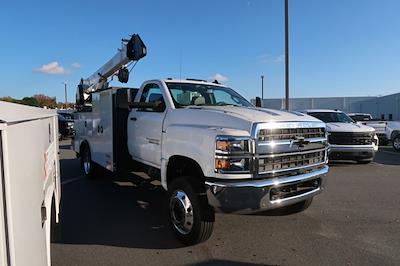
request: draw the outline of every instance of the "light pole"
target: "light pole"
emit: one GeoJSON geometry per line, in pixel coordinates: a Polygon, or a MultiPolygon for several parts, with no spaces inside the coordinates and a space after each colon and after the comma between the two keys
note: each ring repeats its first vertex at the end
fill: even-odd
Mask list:
{"type": "Polygon", "coordinates": [[[263,101],[264,97],[264,75],[261,75],[261,98],[263,101]]]}
{"type": "Polygon", "coordinates": [[[288,10],[288,0],[285,0],[285,109],[289,111],[289,29],[288,10]]]}
{"type": "Polygon", "coordinates": [[[65,102],[65,109],[67,109],[67,82],[63,82],[64,86],[64,90],[65,102]]]}

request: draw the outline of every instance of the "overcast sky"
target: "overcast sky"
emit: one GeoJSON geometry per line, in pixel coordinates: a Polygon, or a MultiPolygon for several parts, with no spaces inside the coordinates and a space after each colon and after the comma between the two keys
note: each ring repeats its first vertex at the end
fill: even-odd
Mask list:
{"type": "MultiPolygon", "coordinates": [[[[139,33],[148,47],[148,54],[135,68],[128,85],[136,88],[146,79],[173,77],[211,79],[216,77],[249,99],[260,95],[261,82],[260,75],[265,75],[266,98],[284,97],[284,0],[206,1],[59,1],[3,1],[0,10],[0,69],[1,73],[0,96],[21,97],[41,93],[56,97],[63,102],[63,81],[67,82],[70,102],[74,100],[76,87],[81,77],[88,77],[114,55],[120,44],[120,39],[132,33],[139,33]]],[[[400,0],[290,0],[290,73],[291,97],[383,95],[400,91],[400,0]]]]}

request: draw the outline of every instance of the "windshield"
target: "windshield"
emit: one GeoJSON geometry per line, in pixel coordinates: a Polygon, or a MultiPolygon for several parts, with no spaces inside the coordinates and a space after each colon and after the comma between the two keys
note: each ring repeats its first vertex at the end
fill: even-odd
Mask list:
{"type": "Polygon", "coordinates": [[[249,102],[240,95],[233,90],[232,89],[218,86],[198,84],[184,83],[167,83],[167,84],[175,105],[175,107],[196,106],[252,106],[249,102]]]}
{"type": "Polygon", "coordinates": [[[316,118],[321,120],[326,123],[333,123],[337,122],[342,123],[352,123],[354,122],[349,116],[344,113],[340,112],[309,112],[308,114],[316,118]]]}
{"type": "Polygon", "coordinates": [[[369,115],[350,115],[351,118],[356,121],[368,121],[372,120],[372,117],[369,115]]]}

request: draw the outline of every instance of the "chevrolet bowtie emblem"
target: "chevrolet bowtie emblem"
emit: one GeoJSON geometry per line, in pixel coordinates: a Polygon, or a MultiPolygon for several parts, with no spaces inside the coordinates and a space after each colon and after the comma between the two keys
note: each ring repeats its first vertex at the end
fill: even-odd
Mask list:
{"type": "Polygon", "coordinates": [[[294,144],[295,144],[299,147],[304,147],[304,145],[310,144],[308,143],[310,142],[303,137],[298,136],[294,136],[296,137],[292,137],[294,138],[290,140],[290,147],[291,149],[294,144]]]}

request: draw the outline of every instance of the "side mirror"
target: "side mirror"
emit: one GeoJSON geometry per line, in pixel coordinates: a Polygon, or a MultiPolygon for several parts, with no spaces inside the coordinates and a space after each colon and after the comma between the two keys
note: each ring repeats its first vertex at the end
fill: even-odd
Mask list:
{"type": "Polygon", "coordinates": [[[255,102],[255,106],[258,107],[262,107],[262,102],[260,97],[256,97],[255,102]]]}

